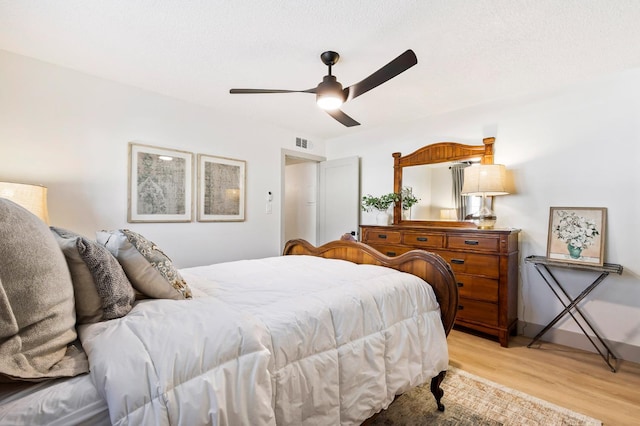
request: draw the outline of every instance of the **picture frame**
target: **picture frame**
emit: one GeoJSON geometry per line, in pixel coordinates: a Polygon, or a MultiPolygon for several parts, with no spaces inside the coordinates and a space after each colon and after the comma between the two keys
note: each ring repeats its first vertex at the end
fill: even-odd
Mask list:
{"type": "Polygon", "coordinates": [[[193,171],[194,155],[190,152],[141,144],[130,142],[128,146],[129,155],[128,192],[128,208],[127,219],[128,223],[147,222],[191,222],[193,218],[193,171]]]}
{"type": "Polygon", "coordinates": [[[246,162],[242,160],[203,154],[198,154],[198,176],[197,221],[202,222],[245,221],[245,196],[246,162]]]}
{"type": "Polygon", "coordinates": [[[604,262],[604,252],[607,209],[600,207],[550,207],[547,251],[547,258],[554,260],[570,263],[603,266],[604,262]]]}

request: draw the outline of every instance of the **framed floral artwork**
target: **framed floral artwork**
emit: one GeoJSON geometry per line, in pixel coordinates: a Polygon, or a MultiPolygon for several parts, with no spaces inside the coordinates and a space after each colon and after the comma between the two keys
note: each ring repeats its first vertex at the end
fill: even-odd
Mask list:
{"type": "Polygon", "coordinates": [[[551,207],[550,212],[547,251],[547,258],[566,262],[601,266],[605,263],[603,259],[607,208],[573,207],[551,207]]]}
{"type": "Polygon", "coordinates": [[[129,143],[128,205],[128,222],[190,222],[193,218],[193,153],[134,143],[129,143]]]}
{"type": "Polygon", "coordinates": [[[198,154],[198,197],[197,220],[201,222],[234,221],[245,221],[245,175],[246,163],[242,160],[198,154]]]}

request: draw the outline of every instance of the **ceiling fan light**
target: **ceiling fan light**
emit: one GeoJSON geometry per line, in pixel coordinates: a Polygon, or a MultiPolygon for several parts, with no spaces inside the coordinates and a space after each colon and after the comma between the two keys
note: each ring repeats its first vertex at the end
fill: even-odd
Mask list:
{"type": "Polygon", "coordinates": [[[340,107],[343,103],[342,96],[337,96],[334,94],[327,94],[323,95],[317,95],[317,104],[321,109],[328,110],[334,110],[340,107]]]}

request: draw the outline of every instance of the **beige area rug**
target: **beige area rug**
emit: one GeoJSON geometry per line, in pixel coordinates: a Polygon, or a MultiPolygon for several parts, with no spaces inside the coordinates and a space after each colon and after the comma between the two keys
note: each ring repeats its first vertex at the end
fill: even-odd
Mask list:
{"type": "Polygon", "coordinates": [[[550,426],[555,425],[569,426],[578,425],[603,425],[600,421],[484,379],[450,366],[442,386],[444,396],[442,401],[445,406],[445,412],[437,411],[435,400],[429,389],[429,383],[405,393],[396,399],[387,410],[380,413],[370,424],[375,425],[443,425],[468,426],[489,425],[493,426],[508,425],[515,425],[519,426],[538,425],[550,426]]]}

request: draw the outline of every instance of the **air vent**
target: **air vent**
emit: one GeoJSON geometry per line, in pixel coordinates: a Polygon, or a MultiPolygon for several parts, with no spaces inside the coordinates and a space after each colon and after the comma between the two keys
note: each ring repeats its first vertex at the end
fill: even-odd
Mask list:
{"type": "Polygon", "coordinates": [[[307,139],[299,138],[301,137],[296,137],[296,146],[299,147],[306,149],[307,149],[308,145],[308,143],[307,139]]]}

